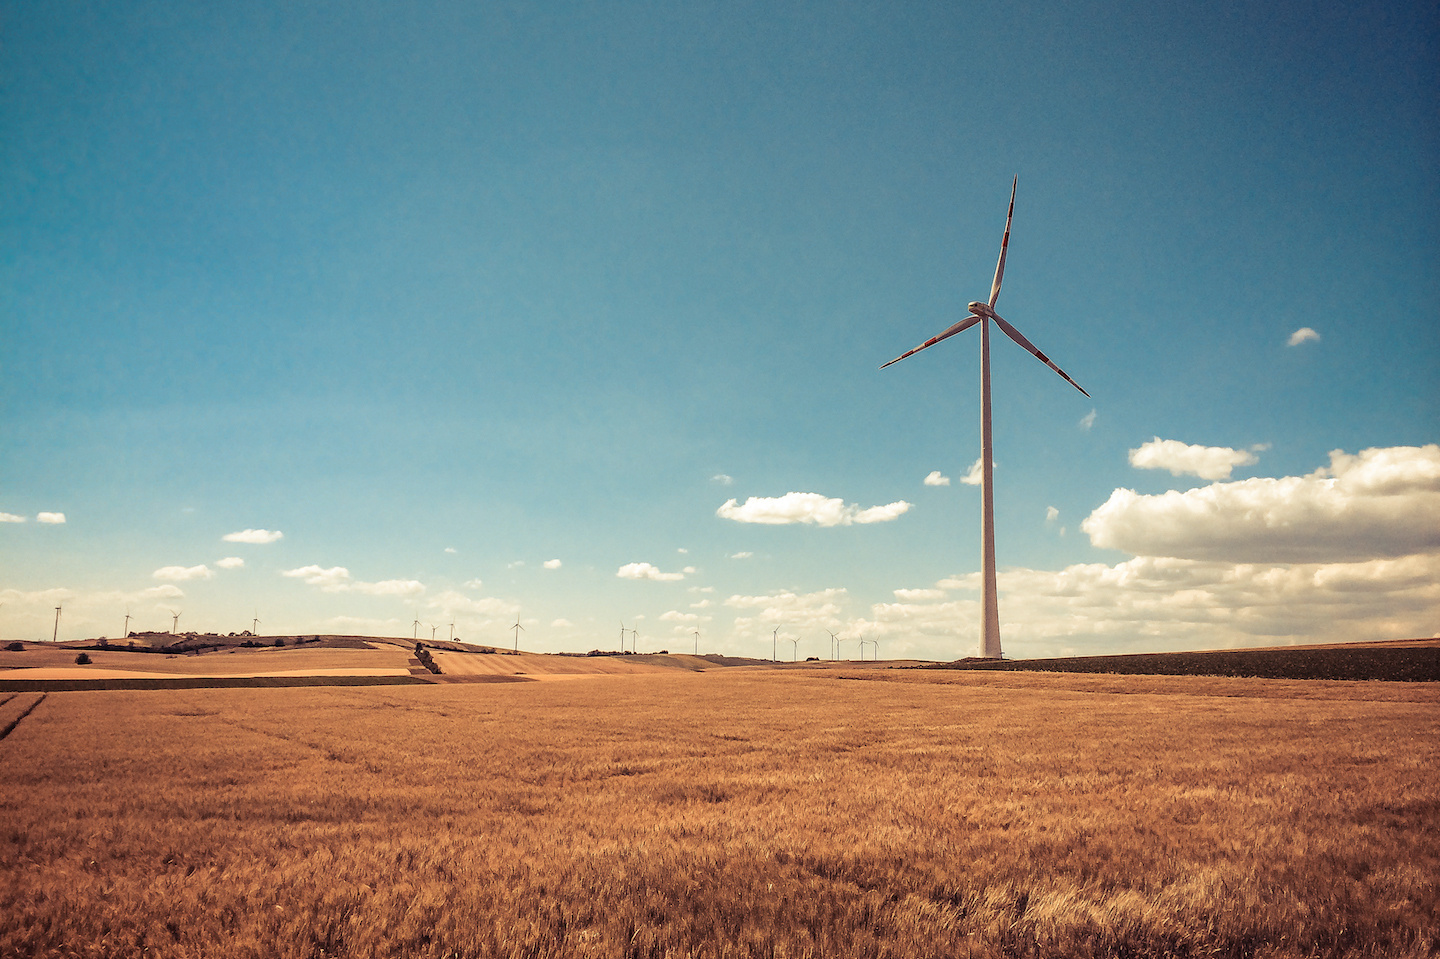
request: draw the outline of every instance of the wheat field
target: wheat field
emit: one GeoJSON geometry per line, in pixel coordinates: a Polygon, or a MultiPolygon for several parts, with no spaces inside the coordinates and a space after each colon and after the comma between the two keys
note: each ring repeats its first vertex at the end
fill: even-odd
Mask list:
{"type": "Polygon", "coordinates": [[[837,669],[722,670],[585,678],[570,682],[353,688],[109,691],[0,695],[0,727],[30,709],[0,744],[0,956],[482,957],[1427,956],[1440,951],[1440,696],[1431,684],[1295,683],[1228,679],[966,674],[837,669]]]}

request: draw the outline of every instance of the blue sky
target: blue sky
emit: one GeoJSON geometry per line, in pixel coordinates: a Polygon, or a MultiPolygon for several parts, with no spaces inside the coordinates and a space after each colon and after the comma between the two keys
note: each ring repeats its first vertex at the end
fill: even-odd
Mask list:
{"type": "Polygon", "coordinates": [[[978,639],[979,489],[961,481],[978,455],[978,330],[879,372],[880,364],[951,324],[988,293],[1012,176],[1020,176],[1006,281],[997,309],[1093,395],[1089,401],[1007,340],[993,341],[998,552],[1005,651],[1017,656],[1431,635],[1440,616],[1440,429],[1434,371],[1440,363],[1437,16],[1432,4],[888,4],[36,3],[7,14],[0,73],[0,637],[48,638],[58,604],[62,639],[149,628],[241,630],[411,635],[414,619],[475,642],[503,642],[518,617],[534,650],[615,648],[621,621],[639,628],[641,649],[687,648],[769,655],[773,630],[824,656],[831,631],[880,641],[882,656],[970,655],[978,639]]]}

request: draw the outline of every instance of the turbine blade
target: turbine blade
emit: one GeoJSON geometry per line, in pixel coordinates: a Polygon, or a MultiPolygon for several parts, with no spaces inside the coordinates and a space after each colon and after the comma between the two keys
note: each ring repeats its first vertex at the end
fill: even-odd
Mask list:
{"type": "Polygon", "coordinates": [[[979,322],[981,318],[973,314],[968,316],[963,320],[955,324],[940,334],[884,364],[879,369],[883,369],[939,342],[944,339],[964,331],[979,322]]]}
{"type": "Polygon", "coordinates": [[[999,257],[996,271],[988,304],[993,308],[998,298],[1002,282],[1014,205],[1015,192],[1018,185],[1018,173],[1012,183],[1012,190],[1006,224],[1002,240],[1002,246],[999,257]]]}
{"type": "Polygon", "coordinates": [[[1042,352],[1032,344],[1010,324],[997,315],[994,318],[998,326],[1013,340],[1048,366],[1088,398],[1090,395],[1082,388],[1042,352]]]}

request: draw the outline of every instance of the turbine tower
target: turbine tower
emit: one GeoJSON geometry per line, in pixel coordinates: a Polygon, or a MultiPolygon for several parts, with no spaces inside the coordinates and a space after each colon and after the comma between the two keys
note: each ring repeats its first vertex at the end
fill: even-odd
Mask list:
{"type": "Polygon", "coordinates": [[[698,643],[700,636],[700,632],[698,629],[694,629],[693,632],[695,643],[695,655],[699,656],[698,655],[698,643]]]}
{"type": "Polygon", "coordinates": [[[58,624],[61,614],[62,607],[58,605],[55,609],[56,615],[54,629],[52,635],[52,643],[58,641],[58,624]]]}
{"type": "Polygon", "coordinates": [[[122,633],[122,640],[128,637],[128,623],[131,615],[127,607],[127,612],[125,615],[125,624],[122,633]]]}
{"type": "Polygon", "coordinates": [[[517,615],[517,622],[510,628],[515,631],[515,644],[514,648],[517,653],[518,651],[518,640],[519,632],[524,631],[524,627],[519,623],[517,615]]]}
{"type": "Polygon", "coordinates": [[[882,369],[978,324],[981,328],[981,420],[982,552],[982,570],[981,657],[998,659],[1002,656],[999,627],[996,575],[993,492],[993,472],[989,346],[989,328],[991,320],[1010,338],[1045,364],[1088,398],[1089,394],[993,309],[1000,291],[1006,259],[1015,194],[1019,176],[1012,183],[1012,193],[997,266],[988,302],[971,302],[968,306],[970,315],[936,336],[882,365],[882,369]]]}
{"type": "Polygon", "coordinates": [[[171,611],[172,615],[172,635],[175,633],[178,626],[178,619],[181,614],[175,611],[171,611]]]}

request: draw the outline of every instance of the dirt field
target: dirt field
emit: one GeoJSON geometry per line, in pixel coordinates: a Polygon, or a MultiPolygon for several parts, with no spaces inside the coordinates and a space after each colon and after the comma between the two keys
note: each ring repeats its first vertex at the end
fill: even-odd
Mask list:
{"type": "Polygon", "coordinates": [[[831,957],[1207,955],[1248,956],[1435,955],[1440,917],[1440,695],[1435,685],[826,669],[735,669],[589,677],[571,682],[363,688],[0,693],[0,800],[0,955],[831,957]]]}

